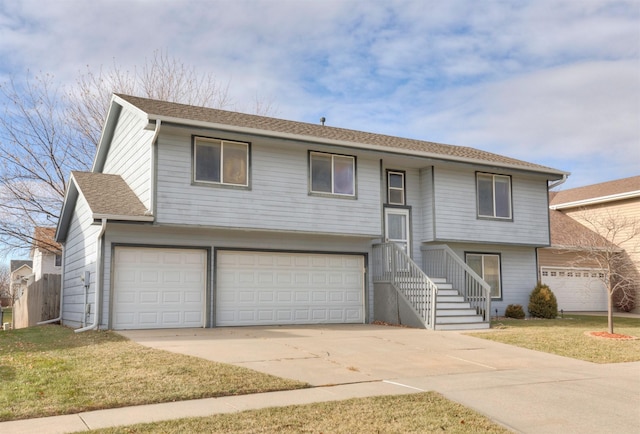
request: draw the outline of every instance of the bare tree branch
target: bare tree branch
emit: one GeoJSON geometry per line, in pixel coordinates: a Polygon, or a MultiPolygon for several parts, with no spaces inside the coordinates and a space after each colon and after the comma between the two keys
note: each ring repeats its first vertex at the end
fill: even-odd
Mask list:
{"type": "MultiPolygon", "coordinates": [[[[55,83],[53,76],[46,74],[32,78],[27,74],[22,81],[14,79],[0,85],[0,251],[7,252],[18,249],[28,249],[34,242],[33,236],[35,226],[56,226],[67,185],[66,180],[72,170],[90,170],[106,117],[112,93],[122,93],[193,105],[234,110],[235,106],[229,94],[229,84],[220,84],[212,73],[201,73],[161,50],[156,50],[141,66],[128,71],[114,60],[111,68],[94,71],[88,66],[72,88],[63,88],[55,83]]],[[[255,111],[261,115],[273,110],[272,102],[262,103],[256,98],[255,111]]]]}

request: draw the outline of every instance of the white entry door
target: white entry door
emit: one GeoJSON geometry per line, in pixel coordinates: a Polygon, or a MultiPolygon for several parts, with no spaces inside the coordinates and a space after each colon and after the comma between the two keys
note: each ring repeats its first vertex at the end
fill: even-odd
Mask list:
{"type": "Polygon", "coordinates": [[[394,208],[385,208],[384,214],[385,220],[385,239],[390,242],[396,243],[400,247],[409,255],[411,255],[410,234],[410,212],[408,209],[394,208]]]}

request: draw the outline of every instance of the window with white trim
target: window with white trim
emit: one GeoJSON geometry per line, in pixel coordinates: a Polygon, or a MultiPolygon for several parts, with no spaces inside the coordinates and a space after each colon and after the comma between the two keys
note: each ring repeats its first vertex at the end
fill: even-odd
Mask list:
{"type": "Polygon", "coordinates": [[[502,298],[501,289],[501,274],[500,255],[498,254],[480,253],[465,253],[465,261],[470,268],[474,271],[491,286],[491,299],[502,298]]]}
{"type": "Polygon", "coordinates": [[[511,185],[511,177],[503,175],[496,175],[484,173],[476,173],[477,183],[477,209],[478,217],[482,217],[502,219],[512,219],[511,185]]]}
{"type": "Polygon", "coordinates": [[[216,184],[240,186],[249,186],[249,180],[248,164],[249,158],[249,144],[247,143],[197,137],[194,139],[193,164],[193,181],[198,182],[216,184]]]}
{"type": "Polygon", "coordinates": [[[391,205],[405,205],[405,176],[404,172],[398,171],[391,171],[391,170],[387,172],[387,203],[391,205]]]}
{"type": "Polygon", "coordinates": [[[344,196],[355,196],[355,157],[333,154],[314,152],[310,152],[310,189],[311,193],[316,193],[337,195],[344,196]]]}

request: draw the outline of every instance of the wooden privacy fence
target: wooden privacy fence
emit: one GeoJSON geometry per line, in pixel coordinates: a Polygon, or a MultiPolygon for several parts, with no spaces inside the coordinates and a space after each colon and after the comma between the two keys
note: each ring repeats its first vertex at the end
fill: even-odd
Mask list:
{"type": "Polygon", "coordinates": [[[14,302],[13,313],[13,328],[24,328],[36,325],[38,322],[56,318],[59,316],[60,304],[61,282],[61,275],[57,274],[44,274],[40,280],[36,281],[29,285],[24,293],[14,302]]]}

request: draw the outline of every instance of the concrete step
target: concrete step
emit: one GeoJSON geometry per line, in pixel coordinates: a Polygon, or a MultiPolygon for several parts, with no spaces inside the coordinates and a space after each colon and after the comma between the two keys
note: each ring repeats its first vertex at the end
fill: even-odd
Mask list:
{"type": "Polygon", "coordinates": [[[454,323],[466,324],[480,322],[482,322],[482,317],[478,315],[466,315],[462,316],[436,316],[436,324],[456,324],[454,323]]]}
{"type": "Polygon", "coordinates": [[[435,329],[445,331],[450,330],[448,331],[455,330],[481,330],[490,328],[490,323],[485,323],[479,322],[481,323],[465,323],[459,324],[461,323],[440,324],[436,323],[435,329]]]}
{"type": "Polygon", "coordinates": [[[436,317],[453,316],[476,316],[478,315],[475,309],[440,309],[436,308],[436,317]]]}
{"type": "Polygon", "coordinates": [[[438,300],[436,304],[436,308],[439,309],[470,309],[471,307],[470,303],[466,302],[442,302],[438,300]]]}

